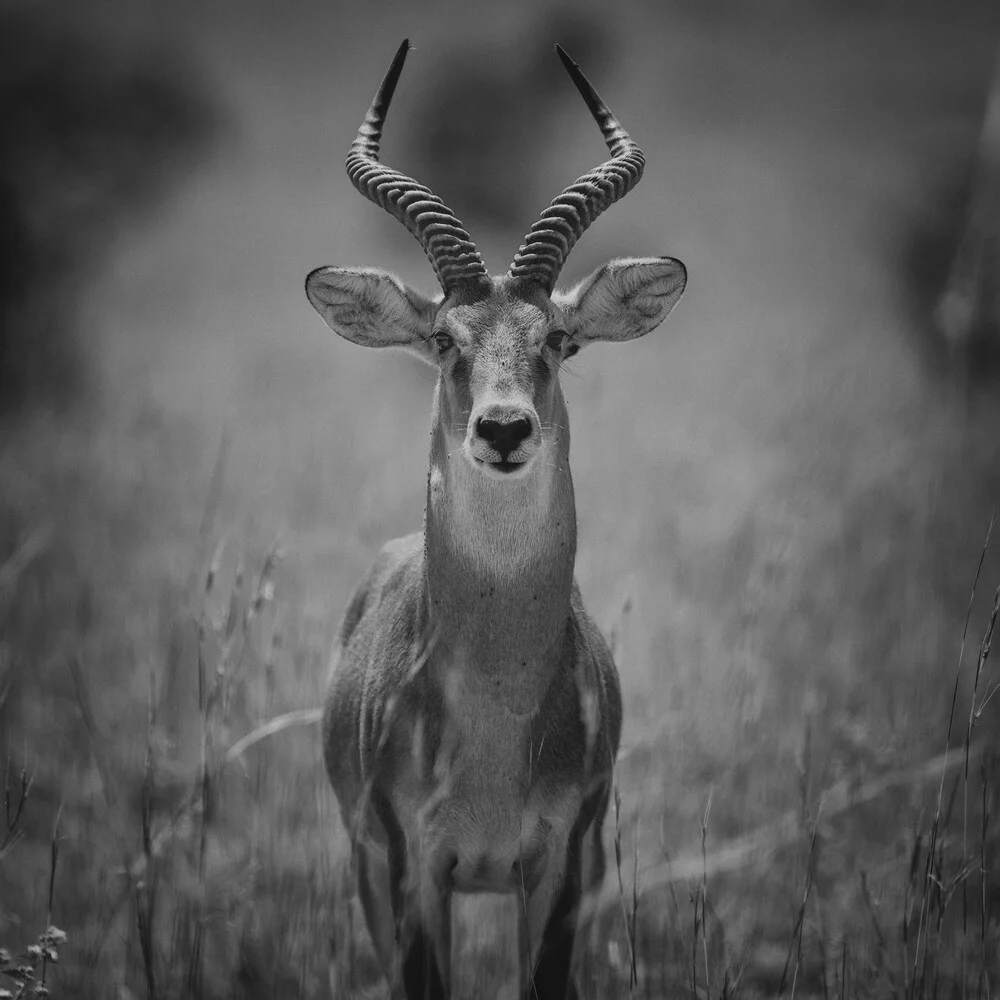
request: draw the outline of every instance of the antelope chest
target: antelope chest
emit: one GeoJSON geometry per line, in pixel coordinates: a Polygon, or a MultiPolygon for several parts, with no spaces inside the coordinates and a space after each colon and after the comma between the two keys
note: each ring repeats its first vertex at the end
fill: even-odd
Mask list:
{"type": "Polygon", "coordinates": [[[439,873],[454,892],[529,892],[537,885],[552,859],[561,859],[583,797],[576,787],[562,787],[546,779],[539,766],[539,748],[531,747],[529,720],[506,713],[494,703],[487,710],[448,718],[433,763],[433,774],[425,776],[419,801],[411,801],[412,831],[410,847],[421,855],[424,867],[439,873]]]}
{"type": "Polygon", "coordinates": [[[561,859],[579,803],[576,796],[566,793],[548,796],[529,793],[526,800],[515,788],[505,787],[496,781],[480,779],[457,781],[454,791],[426,815],[424,826],[425,843],[437,845],[435,861],[446,871],[450,887],[457,892],[501,892],[533,891],[552,859],[561,859]]]}

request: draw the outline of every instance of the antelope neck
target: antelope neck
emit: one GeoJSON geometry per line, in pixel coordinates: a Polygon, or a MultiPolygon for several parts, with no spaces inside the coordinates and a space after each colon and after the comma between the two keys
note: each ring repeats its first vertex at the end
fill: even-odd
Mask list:
{"type": "Polygon", "coordinates": [[[557,385],[553,428],[526,477],[509,481],[492,480],[470,465],[458,442],[449,442],[444,429],[452,424],[439,387],[435,399],[425,521],[425,564],[429,617],[444,658],[471,684],[487,681],[489,690],[516,711],[528,711],[539,704],[565,652],[576,545],[575,501],[568,461],[568,417],[557,385]]]}

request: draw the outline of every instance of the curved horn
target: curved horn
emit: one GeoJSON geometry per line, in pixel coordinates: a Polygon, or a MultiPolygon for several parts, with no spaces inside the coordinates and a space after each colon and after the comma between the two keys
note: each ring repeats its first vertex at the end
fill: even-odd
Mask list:
{"type": "Polygon", "coordinates": [[[406,38],[399,47],[363,121],[346,160],[347,172],[354,186],[364,195],[402,223],[420,242],[446,295],[461,283],[487,278],[487,272],[477,248],[457,217],[430,189],[407,176],[378,162],[383,124],[410,45],[406,38]]]}
{"type": "Polygon", "coordinates": [[[581,235],[601,213],[627,194],[641,178],[645,162],[644,154],[611,112],[577,65],[560,46],[556,45],[556,51],[599,126],[612,157],[571,184],[552,202],[530,229],[509,268],[510,276],[540,284],[550,293],[571,250],[581,235]]]}

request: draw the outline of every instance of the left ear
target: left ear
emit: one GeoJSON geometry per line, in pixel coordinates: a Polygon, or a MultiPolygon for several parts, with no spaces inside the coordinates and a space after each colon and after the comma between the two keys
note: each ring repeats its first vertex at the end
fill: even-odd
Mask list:
{"type": "Polygon", "coordinates": [[[553,302],[563,310],[569,335],[580,345],[595,341],[624,341],[638,338],[653,331],[666,317],[680,298],[686,286],[687,272],[682,262],[669,257],[618,259],[605,264],[574,288],[552,294],[553,302]]]}

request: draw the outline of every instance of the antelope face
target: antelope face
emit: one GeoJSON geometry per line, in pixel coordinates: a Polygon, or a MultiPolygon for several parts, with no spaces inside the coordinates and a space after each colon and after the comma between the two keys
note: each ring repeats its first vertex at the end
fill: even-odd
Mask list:
{"type": "Polygon", "coordinates": [[[560,363],[578,349],[569,343],[561,310],[543,296],[524,297],[512,289],[509,282],[497,281],[485,301],[443,308],[436,317],[431,340],[440,370],[439,396],[440,420],[450,453],[459,452],[476,469],[493,480],[509,480],[523,477],[557,434],[565,420],[565,412],[557,412],[556,382],[560,363]]]}

